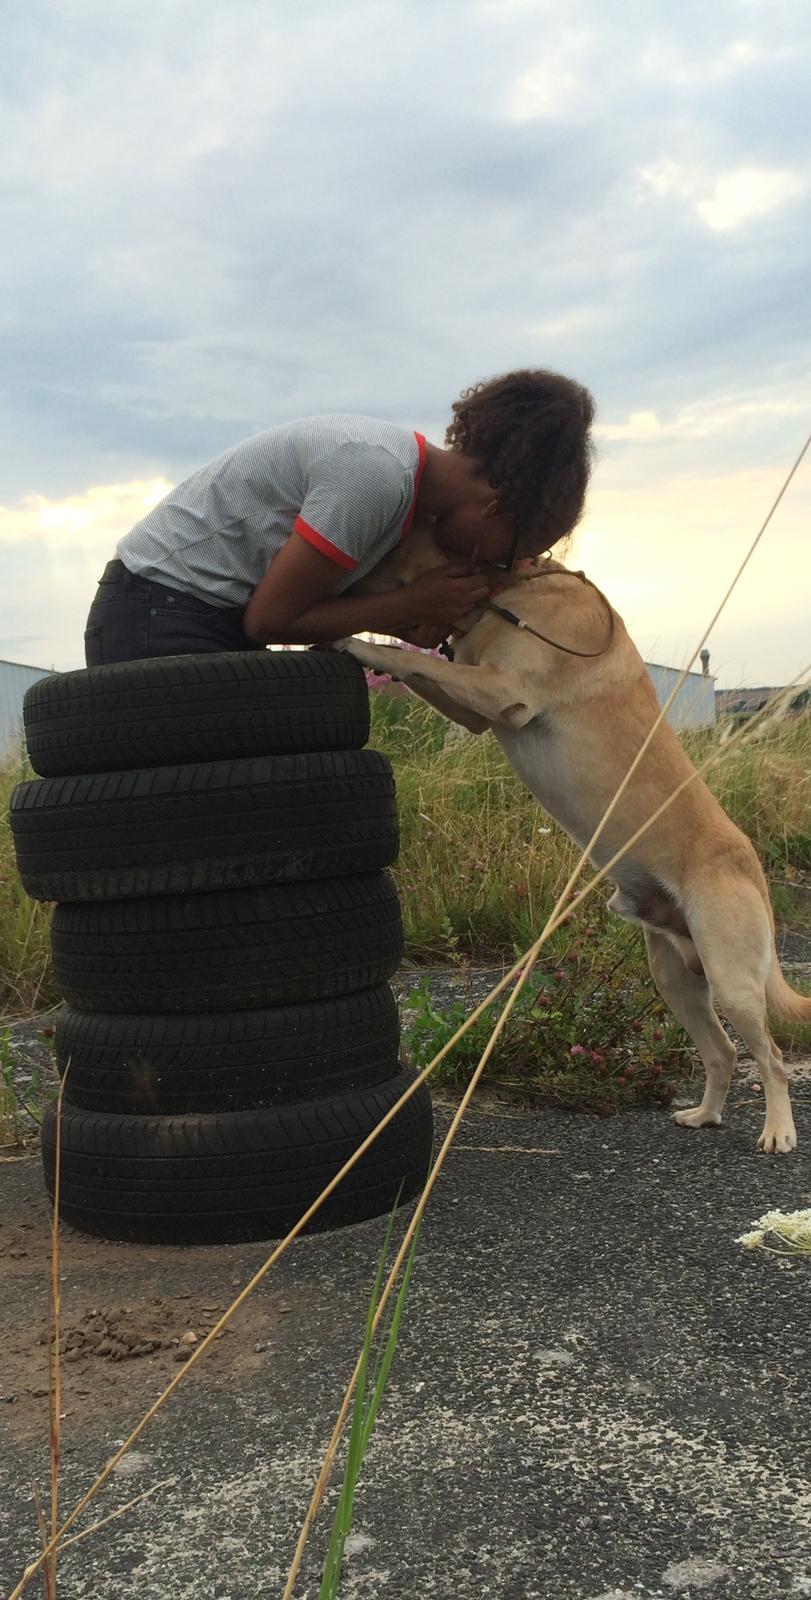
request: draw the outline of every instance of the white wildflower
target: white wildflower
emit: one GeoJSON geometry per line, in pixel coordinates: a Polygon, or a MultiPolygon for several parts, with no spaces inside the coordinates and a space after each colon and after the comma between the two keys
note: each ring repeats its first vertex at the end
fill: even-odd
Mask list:
{"type": "Polygon", "coordinates": [[[736,1242],[749,1249],[761,1245],[769,1250],[775,1247],[763,1244],[767,1234],[773,1235],[781,1251],[811,1254],[811,1206],[788,1213],[777,1210],[766,1212],[755,1224],[753,1230],[739,1237],[736,1242]]]}

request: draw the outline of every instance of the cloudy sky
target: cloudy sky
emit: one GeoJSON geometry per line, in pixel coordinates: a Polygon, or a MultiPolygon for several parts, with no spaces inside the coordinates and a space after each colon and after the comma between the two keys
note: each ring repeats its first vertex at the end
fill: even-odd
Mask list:
{"type": "MultiPolygon", "coordinates": [[[[520,365],[549,365],[583,380],[597,397],[599,459],[575,557],[615,600],[647,658],[680,665],[695,645],[810,427],[811,15],[806,0],[611,0],[351,0],[161,0],[27,0],[5,21],[0,104],[3,251],[0,255],[0,657],[64,669],[83,664],[82,629],[96,580],[118,537],[176,480],[246,434],[312,411],[354,410],[402,421],[441,443],[451,400],[467,383],[520,365]]],[[[811,657],[811,458],[807,458],[709,645],[720,685],[788,682],[811,657]]]]}

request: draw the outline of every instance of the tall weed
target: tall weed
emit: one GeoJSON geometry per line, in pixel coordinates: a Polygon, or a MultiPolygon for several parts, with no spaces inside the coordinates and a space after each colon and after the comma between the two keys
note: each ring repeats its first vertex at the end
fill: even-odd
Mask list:
{"type": "Polygon", "coordinates": [[[19,882],[8,812],[11,794],[15,784],[35,776],[21,754],[0,764],[0,1014],[28,1014],[45,1009],[58,1000],[50,965],[50,930],[51,908],[29,899],[19,882]]]}

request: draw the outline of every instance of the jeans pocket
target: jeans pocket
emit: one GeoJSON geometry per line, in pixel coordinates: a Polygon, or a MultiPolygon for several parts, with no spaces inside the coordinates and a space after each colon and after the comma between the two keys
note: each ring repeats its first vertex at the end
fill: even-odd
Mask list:
{"type": "Polygon", "coordinates": [[[155,655],[201,653],[217,653],[249,648],[241,629],[214,608],[205,607],[206,614],[180,611],[174,608],[150,607],[147,620],[148,654],[155,655]]]}
{"type": "Polygon", "coordinates": [[[84,635],[85,659],[87,668],[103,664],[102,641],[102,628],[100,624],[87,629],[84,635]]]}

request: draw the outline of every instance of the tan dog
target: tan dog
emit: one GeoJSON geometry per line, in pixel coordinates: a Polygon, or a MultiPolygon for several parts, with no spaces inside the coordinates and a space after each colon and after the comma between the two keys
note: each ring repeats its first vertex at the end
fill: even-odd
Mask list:
{"type": "MultiPolygon", "coordinates": [[[[444,715],[477,734],[491,729],[513,768],[541,804],[582,847],[588,843],[660,711],[652,681],[619,616],[594,587],[558,563],[545,560],[541,575],[511,576],[494,600],[555,644],[547,642],[493,614],[477,610],[461,623],[453,663],[352,638],[336,645],[375,671],[394,675],[444,715]]],[[[753,846],[726,815],[701,779],[696,777],[610,871],[617,888],[609,904],[621,917],[642,924],[653,981],[700,1052],[707,1078],[700,1105],[674,1113],[676,1122],[695,1128],[720,1122],[737,1055],[714,1010],[716,1004],[750,1048],[765,1090],[766,1118],[757,1146],[767,1152],[789,1152],[797,1143],[782,1056],[768,1031],[767,1006],[784,1020],[811,1021],[811,1001],[790,990],[779,968],[767,883],[753,846]]],[[[590,856],[597,867],[611,859],[693,769],[674,731],[663,721],[590,856]]],[[[390,588],[445,560],[428,533],[414,531],[408,545],[375,570],[374,588],[390,588]]]]}

